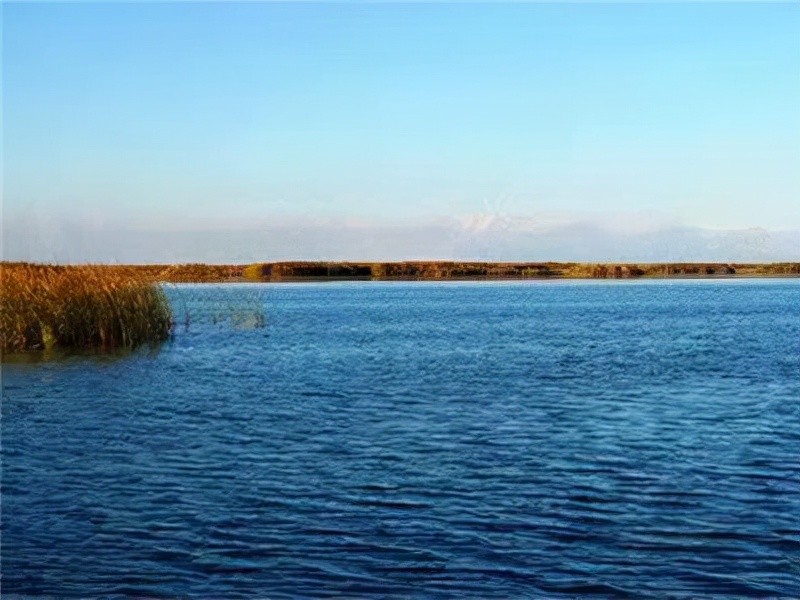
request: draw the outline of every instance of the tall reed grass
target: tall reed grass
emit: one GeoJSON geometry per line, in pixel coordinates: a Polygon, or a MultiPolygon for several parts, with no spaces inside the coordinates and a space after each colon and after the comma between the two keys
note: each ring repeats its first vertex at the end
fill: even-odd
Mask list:
{"type": "Polygon", "coordinates": [[[166,294],[153,278],[124,267],[94,266],[53,266],[22,263],[2,263],[0,267],[0,340],[3,352],[59,347],[132,348],[143,343],[158,341],[168,337],[172,324],[172,314],[166,294]]]}

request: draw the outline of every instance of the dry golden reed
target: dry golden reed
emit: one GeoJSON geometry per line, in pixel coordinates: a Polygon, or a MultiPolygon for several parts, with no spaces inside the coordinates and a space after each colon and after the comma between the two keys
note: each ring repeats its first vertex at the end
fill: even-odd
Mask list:
{"type": "Polygon", "coordinates": [[[3,352],[59,347],[132,348],[143,343],[163,340],[168,336],[172,323],[172,314],[168,300],[163,290],[150,275],[127,267],[99,266],[55,266],[20,263],[1,263],[0,268],[0,338],[3,352]]]}

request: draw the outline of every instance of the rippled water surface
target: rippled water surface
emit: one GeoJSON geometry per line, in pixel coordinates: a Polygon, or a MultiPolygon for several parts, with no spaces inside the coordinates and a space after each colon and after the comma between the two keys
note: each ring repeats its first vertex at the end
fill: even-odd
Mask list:
{"type": "Polygon", "coordinates": [[[726,281],[457,283],[355,283],[189,286],[168,289],[180,322],[173,339],[157,349],[116,356],[15,357],[3,367],[2,440],[2,584],[4,595],[196,597],[403,597],[660,596],[800,596],[800,280],[726,281]]]}

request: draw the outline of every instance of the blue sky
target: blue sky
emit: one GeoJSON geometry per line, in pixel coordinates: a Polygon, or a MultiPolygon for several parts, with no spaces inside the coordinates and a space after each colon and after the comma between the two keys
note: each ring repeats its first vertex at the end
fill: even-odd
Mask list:
{"type": "MultiPolygon", "coordinates": [[[[76,226],[100,228],[113,237],[115,229],[228,231],[281,224],[290,229],[306,218],[325,236],[325,227],[427,226],[448,220],[474,228],[488,217],[545,222],[616,220],[636,226],[641,215],[667,226],[727,230],[761,227],[770,230],[800,229],[800,3],[686,3],[454,3],[24,3],[3,4],[3,128],[5,225],[58,232],[76,226]]],[[[98,259],[91,247],[69,259],[98,259]]],[[[27,257],[5,244],[8,257],[27,257]]]]}

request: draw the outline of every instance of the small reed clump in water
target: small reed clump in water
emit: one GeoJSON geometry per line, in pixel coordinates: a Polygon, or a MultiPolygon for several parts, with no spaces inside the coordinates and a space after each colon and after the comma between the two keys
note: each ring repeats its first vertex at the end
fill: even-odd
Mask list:
{"type": "Polygon", "coordinates": [[[163,290],[153,279],[122,267],[104,266],[53,266],[22,263],[2,263],[0,267],[0,340],[3,352],[59,347],[132,348],[143,343],[159,341],[168,337],[172,323],[172,315],[169,303],[163,290]]]}

